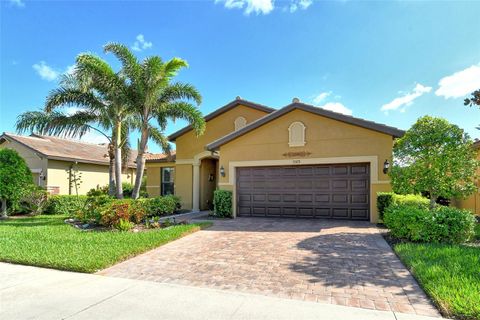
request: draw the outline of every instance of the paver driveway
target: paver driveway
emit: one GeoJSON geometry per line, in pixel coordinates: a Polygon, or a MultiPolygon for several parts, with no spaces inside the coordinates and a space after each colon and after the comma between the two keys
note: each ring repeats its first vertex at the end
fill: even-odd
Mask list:
{"type": "Polygon", "coordinates": [[[158,248],[99,272],[104,275],[120,277],[241,291],[365,308],[435,316],[440,316],[415,280],[392,251],[374,225],[362,222],[319,220],[281,220],[254,218],[239,218],[232,220],[215,222],[214,226],[158,248]]]}

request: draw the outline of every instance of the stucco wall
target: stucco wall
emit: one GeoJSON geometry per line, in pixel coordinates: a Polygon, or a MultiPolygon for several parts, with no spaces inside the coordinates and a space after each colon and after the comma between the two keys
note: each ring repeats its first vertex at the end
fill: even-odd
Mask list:
{"type": "Polygon", "coordinates": [[[333,158],[345,158],[343,160],[354,162],[363,162],[367,158],[375,162],[371,164],[372,176],[370,198],[371,221],[375,222],[379,219],[376,207],[376,191],[387,191],[391,189],[388,176],[384,174],[382,170],[385,159],[391,160],[392,154],[393,138],[389,135],[385,134],[316,115],[300,110],[295,110],[220,147],[220,166],[225,167],[226,177],[220,177],[220,188],[234,190],[233,180],[229,179],[231,174],[231,163],[246,161],[261,161],[265,164],[272,160],[284,160],[284,164],[293,165],[305,164],[310,159],[333,158]],[[288,147],[288,126],[295,121],[301,121],[306,127],[306,145],[302,147],[288,147]],[[310,154],[303,156],[289,156],[283,155],[290,152],[306,152],[310,154]]]}
{"type": "Polygon", "coordinates": [[[197,138],[193,130],[186,133],[176,139],[176,159],[192,159],[195,155],[204,151],[207,144],[233,131],[234,131],[234,121],[237,117],[242,116],[246,119],[248,124],[259,118],[264,116],[268,113],[242,105],[236,107],[214,118],[207,122],[205,133],[197,138]]]}
{"type": "MultiPolygon", "coordinates": [[[[81,174],[81,178],[82,182],[79,188],[79,194],[86,194],[90,189],[103,186],[108,185],[108,166],[104,165],[78,163],[76,166],[81,174]]],[[[69,175],[67,171],[73,163],[73,162],[54,160],[48,160],[48,170],[46,183],[50,187],[59,187],[60,194],[69,194],[69,175]]],[[[131,167],[122,176],[122,182],[128,182],[133,183],[135,171],[131,167]]],[[[75,189],[73,186],[72,190],[72,194],[75,194],[75,189]]]]}
{"type": "MultiPolygon", "coordinates": [[[[206,129],[204,134],[198,137],[195,134],[193,130],[186,133],[176,139],[176,158],[177,160],[175,180],[175,194],[181,197],[182,201],[182,207],[188,209],[192,208],[193,197],[192,192],[193,180],[193,168],[192,164],[195,156],[205,151],[205,146],[209,143],[235,130],[234,122],[240,115],[246,119],[248,124],[264,116],[268,113],[242,105],[238,105],[232,109],[210,120],[206,124],[206,129]]],[[[204,208],[203,203],[207,196],[200,189],[200,202],[204,208]]],[[[205,170],[200,167],[200,171],[205,170]]]]}
{"type": "MultiPolygon", "coordinates": [[[[161,195],[161,168],[166,167],[175,167],[175,162],[164,162],[160,163],[146,162],[146,176],[147,182],[146,186],[149,197],[155,197],[161,195]]],[[[174,174],[174,180],[175,182],[176,171],[174,174]]]]}
{"type": "Polygon", "coordinates": [[[175,184],[174,186],[175,190],[175,194],[181,198],[181,202],[182,208],[187,209],[192,209],[192,189],[193,169],[191,164],[176,164],[175,169],[175,184]]]}
{"type": "MultiPolygon", "coordinates": [[[[10,148],[16,150],[19,154],[26,162],[28,166],[31,170],[36,171],[42,170],[45,174],[47,171],[47,159],[43,158],[39,155],[38,155],[30,149],[15,141],[9,142],[7,141],[0,144],[0,148],[10,148]]],[[[33,175],[35,184],[38,184],[39,180],[38,179],[38,173],[33,175]]],[[[41,180],[39,186],[45,186],[45,181],[41,180]]]]}

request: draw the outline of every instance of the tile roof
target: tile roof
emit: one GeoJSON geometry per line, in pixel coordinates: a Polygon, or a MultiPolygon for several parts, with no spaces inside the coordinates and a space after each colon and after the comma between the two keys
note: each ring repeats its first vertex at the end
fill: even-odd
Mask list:
{"type": "MultiPolygon", "coordinates": [[[[33,134],[30,136],[23,136],[10,133],[4,133],[0,138],[0,142],[3,140],[12,140],[17,142],[36,152],[40,155],[52,160],[76,161],[84,163],[92,163],[105,165],[109,164],[107,144],[99,144],[87,143],[76,140],[33,134]]],[[[131,150],[128,165],[130,167],[136,167],[135,160],[137,154],[137,150],[131,150]]]]}
{"type": "Polygon", "coordinates": [[[154,163],[157,162],[174,162],[176,158],[176,151],[174,150],[172,150],[170,154],[170,156],[167,154],[161,153],[157,154],[153,154],[149,153],[146,155],[146,162],[154,163]]]}

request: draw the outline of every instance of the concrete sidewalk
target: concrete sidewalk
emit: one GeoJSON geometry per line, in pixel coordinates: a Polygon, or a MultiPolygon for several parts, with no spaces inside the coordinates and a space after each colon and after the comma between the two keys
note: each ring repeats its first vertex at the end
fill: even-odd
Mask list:
{"type": "Polygon", "coordinates": [[[335,305],[285,299],[242,293],[127,279],[114,278],[88,274],[84,274],[10,264],[0,263],[0,319],[210,319],[298,319],[347,320],[351,319],[371,320],[418,320],[439,319],[408,314],[353,308],[335,305]]]}

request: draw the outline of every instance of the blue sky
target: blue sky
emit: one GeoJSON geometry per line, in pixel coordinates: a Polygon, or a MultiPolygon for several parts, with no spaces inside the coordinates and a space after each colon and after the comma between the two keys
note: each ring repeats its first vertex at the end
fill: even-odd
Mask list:
{"type": "MultiPolygon", "coordinates": [[[[166,59],[177,56],[187,60],[191,66],[179,75],[178,79],[194,84],[203,95],[204,101],[200,108],[206,114],[240,96],[246,99],[278,108],[290,103],[293,97],[299,97],[302,101],[367,119],[406,129],[419,117],[426,114],[444,117],[465,129],[473,138],[480,137],[480,132],[474,128],[480,124],[480,110],[463,106],[463,100],[468,93],[480,87],[480,2],[412,1],[320,1],[300,0],[274,1],[264,0],[188,1],[56,1],[0,0],[0,131],[14,131],[15,118],[22,112],[41,108],[49,91],[56,87],[58,75],[67,71],[81,51],[97,53],[119,68],[113,56],[102,54],[102,46],[109,41],[122,42],[136,49],[139,59],[154,54],[166,59]]],[[[185,124],[178,122],[169,126],[167,133],[171,133],[185,124]]],[[[157,152],[159,147],[150,144],[150,151],[157,152]]],[[[90,135],[85,140],[96,141],[98,137],[90,135]]]]}

